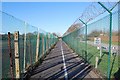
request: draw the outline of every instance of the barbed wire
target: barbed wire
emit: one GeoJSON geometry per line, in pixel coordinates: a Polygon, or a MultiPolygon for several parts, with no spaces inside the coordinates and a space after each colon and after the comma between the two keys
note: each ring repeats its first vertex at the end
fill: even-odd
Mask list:
{"type": "MultiPolygon", "coordinates": [[[[73,21],[73,24],[70,26],[77,24],[77,23],[81,23],[82,24],[79,20],[80,18],[83,22],[87,23],[91,21],[100,15],[106,12],[106,11],[103,7],[98,4],[98,2],[92,2],[83,12],[81,16],[76,19],[74,23],[73,21]]],[[[111,2],[108,0],[105,2],[101,2],[107,9],[112,10],[113,10],[120,1],[116,2],[111,2]]],[[[68,33],[64,35],[70,34],[68,33]]],[[[73,32],[73,31],[72,30],[72,32],[73,32]]],[[[70,31],[70,33],[71,33],[71,32],[70,31]]]]}
{"type": "MultiPolygon", "coordinates": [[[[74,25],[77,21],[78,20],[80,19],[86,23],[87,23],[94,19],[105,12],[106,12],[106,10],[96,2],[94,2],[90,4],[84,11],[80,17],[78,17],[72,25],[74,25]]],[[[100,2],[104,5],[106,5],[104,6],[108,8],[107,9],[111,10],[120,2],[111,2],[108,0],[108,2],[100,2]]]]}

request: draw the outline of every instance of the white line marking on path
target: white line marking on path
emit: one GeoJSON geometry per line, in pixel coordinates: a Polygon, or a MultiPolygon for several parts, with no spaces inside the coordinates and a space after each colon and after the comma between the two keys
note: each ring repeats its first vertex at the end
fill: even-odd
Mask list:
{"type": "Polygon", "coordinates": [[[63,64],[64,68],[63,66],[64,70],[65,80],[68,80],[68,75],[65,62],[65,57],[64,56],[62,44],[62,39],[61,42],[61,48],[63,61],[63,64]]]}

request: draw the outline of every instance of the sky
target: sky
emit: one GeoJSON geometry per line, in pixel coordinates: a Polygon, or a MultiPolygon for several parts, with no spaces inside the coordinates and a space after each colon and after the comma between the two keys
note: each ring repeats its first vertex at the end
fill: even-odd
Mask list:
{"type": "Polygon", "coordinates": [[[18,17],[17,18],[27,22],[28,23],[36,27],[40,27],[38,28],[42,29],[47,32],[54,32],[64,34],[65,32],[71,25],[83,12],[87,7],[88,6],[92,3],[90,2],[3,2],[2,5],[2,11],[14,16],[14,17],[18,17]]]}
{"type": "Polygon", "coordinates": [[[105,2],[109,1],[110,2],[118,2],[120,0],[0,0],[3,2],[99,2],[97,1],[105,2]]]}

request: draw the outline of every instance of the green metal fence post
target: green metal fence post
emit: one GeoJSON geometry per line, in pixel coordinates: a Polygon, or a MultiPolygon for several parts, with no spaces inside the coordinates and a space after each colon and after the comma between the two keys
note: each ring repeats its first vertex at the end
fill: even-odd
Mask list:
{"type": "Polygon", "coordinates": [[[109,48],[108,61],[108,80],[110,80],[110,75],[111,77],[110,72],[110,60],[111,54],[110,56],[111,52],[111,47],[112,37],[111,39],[112,33],[112,12],[108,9],[100,2],[97,3],[100,4],[106,11],[107,9],[107,11],[110,15],[110,28],[109,32],[110,30],[109,35],[109,48]]]}
{"type": "Polygon", "coordinates": [[[86,52],[85,53],[85,58],[87,61],[87,54],[88,56],[87,51],[87,23],[86,23],[80,19],[79,19],[85,26],[86,29],[85,30],[86,39],[84,40],[86,40],[85,45],[86,52]]]}

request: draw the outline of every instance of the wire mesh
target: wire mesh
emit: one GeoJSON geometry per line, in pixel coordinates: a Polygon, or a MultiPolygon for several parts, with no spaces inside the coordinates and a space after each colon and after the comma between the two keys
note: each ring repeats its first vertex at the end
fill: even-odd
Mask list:
{"type": "MultiPolygon", "coordinates": [[[[108,65],[109,61],[108,60],[109,50],[109,46],[110,42],[109,44],[110,24],[110,15],[108,15],[99,19],[95,20],[94,21],[94,22],[87,24],[87,35],[86,32],[86,26],[83,25],[83,26],[76,30],[68,34],[63,36],[63,41],[65,41],[73,50],[74,51],[81,57],[95,67],[96,65],[96,57],[100,58],[99,59],[98,62],[97,66],[98,64],[97,70],[103,75],[101,76],[107,77],[108,73],[106,70],[108,70],[108,65]],[[101,44],[95,44],[95,38],[101,38],[101,44]],[[87,40],[87,45],[86,43],[87,40]]],[[[120,56],[118,53],[118,23],[118,11],[113,13],[112,14],[112,19],[113,17],[112,24],[112,42],[110,58],[110,74],[111,78],[113,78],[115,73],[118,71],[118,59],[120,56]]],[[[78,19],[75,24],[76,24],[80,23],[78,19]]]]}
{"type": "Polygon", "coordinates": [[[2,68],[0,67],[2,70],[2,78],[12,78],[11,74],[10,73],[11,69],[10,71],[10,59],[8,47],[8,32],[10,32],[11,41],[11,45],[12,57],[13,64],[14,78],[16,77],[15,66],[15,60],[14,49],[15,51],[14,44],[14,35],[15,31],[19,31],[19,47],[18,54],[19,52],[19,57],[20,63],[19,61],[20,66],[19,66],[21,75],[23,73],[28,70],[29,67],[33,66],[36,62],[36,48],[37,44],[39,45],[38,51],[38,60],[39,60],[43,57],[41,56],[45,55],[48,50],[47,50],[46,46],[48,46],[49,43],[49,45],[50,49],[57,41],[58,40],[57,37],[52,37],[52,36],[56,36],[49,33],[49,35],[53,35],[47,38],[47,32],[44,31],[27,23],[24,21],[20,20],[16,18],[15,17],[3,12],[1,12],[0,15],[2,15],[2,32],[0,34],[2,37],[2,39],[0,39],[2,42],[2,47],[0,48],[2,52],[2,68]],[[39,40],[39,44],[37,43],[37,38],[38,34],[40,34],[39,40]],[[48,45],[46,42],[50,40],[52,42],[48,43],[48,45]],[[42,38],[44,39],[44,43],[42,42],[42,38]],[[54,42],[52,38],[55,38],[55,40],[54,42]],[[44,46],[44,51],[43,50],[43,44],[44,46]],[[46,53],[44,55],[43,53],[43,52],[46,53]]]}

